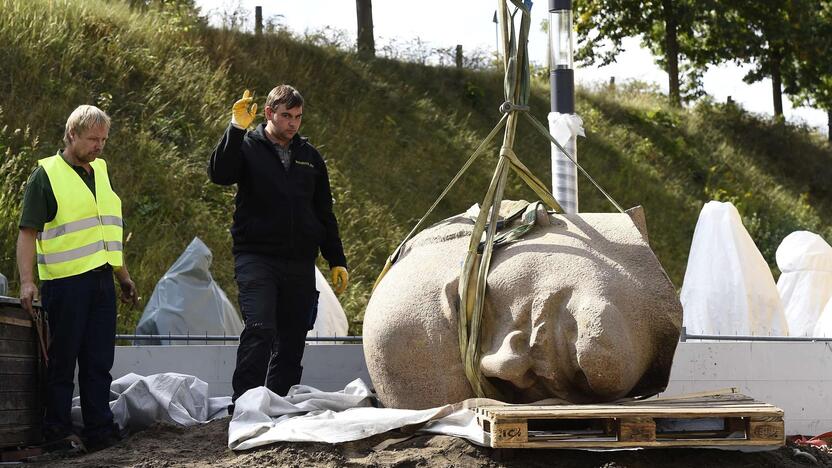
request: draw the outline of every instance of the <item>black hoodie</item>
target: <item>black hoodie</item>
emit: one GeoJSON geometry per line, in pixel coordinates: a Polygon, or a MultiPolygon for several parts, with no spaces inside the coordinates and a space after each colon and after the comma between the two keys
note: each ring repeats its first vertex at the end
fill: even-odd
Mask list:
{"type": "Polygon", "coordinates": [[[236,205],[232,229],[234,254],[245,252],[262,254],[291,259],[316,259],[319,249],[331,267],[347,265],[332,206],[333,202],[326,165],[320,154],[306,139],[296,134],[290,143],[292,161],[288,171],[282,165],[275,146],[265,135],[265,124],[261,124],[250,133],[230,125],[211,155],[208,171],[211,182],[223,185],[237,184],[236,205]]]}

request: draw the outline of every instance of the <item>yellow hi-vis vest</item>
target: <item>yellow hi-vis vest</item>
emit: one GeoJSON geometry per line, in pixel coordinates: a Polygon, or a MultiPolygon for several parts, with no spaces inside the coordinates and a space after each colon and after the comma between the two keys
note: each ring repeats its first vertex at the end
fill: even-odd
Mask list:
{"type": "Polygon", "coordinates": [[[38,233],[36,242],[38,273],[41,280],[57,279],[80,274],[108,263],[115,267],[123,265],[122,244],[123,233],[122,222],[121,200],[113,191],[109,181],[106,162],[100,158],[90,163],[94,171],[96,195],[92,194],[87,185],[64,158],[59,154],[39,160],[38,163],[46,172],[57,202],[57,212],[54,219],[44,225],[43,231],[38,233]]]}

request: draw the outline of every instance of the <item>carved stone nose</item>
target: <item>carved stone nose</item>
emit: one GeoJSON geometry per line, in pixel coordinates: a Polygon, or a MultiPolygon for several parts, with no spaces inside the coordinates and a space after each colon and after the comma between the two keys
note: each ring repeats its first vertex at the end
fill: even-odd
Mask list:
{"type": "Polygon", "coordinates": [[[532,369],[532,362],[529,352],[528,334],[521,331],[512,331],[504,336],[495,349],[486,352],[481,359],[480,368],[483,375],[492,378],[500,379],[509,382],[518,388],[523,389],[531,387],[537,381],[532,369]]]}

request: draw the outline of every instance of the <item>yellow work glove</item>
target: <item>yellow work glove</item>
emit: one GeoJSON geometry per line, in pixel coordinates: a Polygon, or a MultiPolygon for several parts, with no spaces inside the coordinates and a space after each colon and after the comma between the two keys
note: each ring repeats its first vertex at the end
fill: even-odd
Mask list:
{"type": "Polygon", "coordinates": [[[331,273],[331,279],[334,289],[335,293],[339,295],[344,292],[347,287],[348,283],[349,276],[348,272],[346,268],[341,266],[337,266],[332,268],[331,273]]]}
{"type": "Polygon", "coordinates": [[[256,115],[257,109],[257,103],[252,104],[253,98],[249,90],[245,90],[242,98],[234,103],[232,110],[232,118],[231,123],[236,127],[242,129],[246,129],[250,126],[256,115]]]}

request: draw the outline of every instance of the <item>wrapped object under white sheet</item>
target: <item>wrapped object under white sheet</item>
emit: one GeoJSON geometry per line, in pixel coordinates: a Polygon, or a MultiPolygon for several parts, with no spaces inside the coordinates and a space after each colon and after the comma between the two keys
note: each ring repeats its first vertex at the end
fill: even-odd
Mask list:
{"type": "Polygon", "coordinates": [[[777,284],[791,336],[814,336],[815,327],[825,307],[832,296],[832,247],[819,235],[806,231],[797,231],[786,236],[777,249],[776,258],[778,266],[782,273],[778,280],[777,284]]]}
{"type": "Polygon", "coordinates": [[[813,331],[812,336],[817,337],[832,338],[832,299],[831,297],[827,304],[821,313],[813,331]]]}
{"type": "Polygon", "coordinates": [[[683,323],[687,334],[788,336],[788,328],[779,294],[768,265],[744,227],[737,209],[729,202],[710,201],[703,207],[696,225],[680,297],[684,311],[683,323]]]}
{"type": "Polygon", "coordinates": [[[345,336],[348,334],[348,320],[344,311],[337,297],[320,270],[316,266],[316,288],[319,292],[317,317],[316,318],[313,329],[308,332],[307,337],[322,337],[345,336]]]}
{"type": "MultiPolygon", "coordinates": [[[[237,336],[243,331],[243,322],[224,292],[214,280],[210,272],[212,253],[200,239],[195,237],[185,250],[158,282],[137,326],[135,334],[160,335],[199,335],[204,334],[237,336]]],[[[137,342],[134,344],[172,344],[167,340],[157,340],[150,342],[137,342]]],[[[201,344],[193,340],[190,344],[201,344]]]]}
{"type": "MultiPolygon", "coordinates": [[[[210,270],[213,254],[199,238],[195,238],[158,282],[136,329],[136,334],[161,335],[220,335],[237,336],[243,331],[243,322],[224,292],[212,277],[210,270]]],[[[308,332],[309,337],[321,337],[344,336],[349,332],[347,318],[335,294],[322,274],[316,267],[316,288],[320,293],[316,320],[313,329],[308,332]]],[[[134,344],[176,344],[164,339],[152,341],[138,341],[134,344]]],[[[189,344],[209,344],[193,339],[189,344]]]]}

